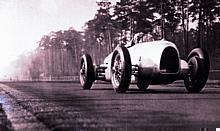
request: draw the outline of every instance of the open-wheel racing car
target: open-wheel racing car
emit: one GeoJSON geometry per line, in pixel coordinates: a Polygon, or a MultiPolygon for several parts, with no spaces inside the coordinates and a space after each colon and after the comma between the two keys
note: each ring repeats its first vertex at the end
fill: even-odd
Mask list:
{"type": "Polygon", "coordinates": [[[210,66],[209,58],[207,52],[200,48],[196,48],[192,50],[189,54],[187,59],[185,60],[180,59],[179,51],[174,43],[164,40],[158,40],[160,41],[146,42],[136,44],[130,47],[126,47],[122,45],[117,46],[114,51],[107,56],[104,60],[104,63],[100,65],[93,65],[92,57],[88,54],[84,54],[81,58],[80,69],[80,82],[83,89],[91,89],[92,85],[95,80],[99,80],[111,82],[115,91],[118,93],[125,93],[131,83],[136,84],[140,90],[146,90],[150,84],[168,84],[172,83],[177,80],[184,80],[185,88],[190,92],[200,92],[206,84],[208,77],[210,66]]]}

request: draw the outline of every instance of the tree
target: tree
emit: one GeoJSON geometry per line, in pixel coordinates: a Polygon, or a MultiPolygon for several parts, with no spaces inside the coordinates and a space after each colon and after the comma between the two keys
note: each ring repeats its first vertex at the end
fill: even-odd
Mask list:
{"type": "MultiPolygon", "coordinates": [[[[193,21],[198,21],[198,29],[197,46],[200,47],[201,47],[207,46],[209,39],[209,30],[213,25],[215,20],[220,17],[220,10],[219,12],[220,2],[217,0],[195,0],[190,2],[191,4],[190,8],[189,6],[190,14],[193,17],[193,21]]],[[[204,47],[206,48],[208,47],[204,47]]]]}
{"type": "Polygon", "coordinates": [[[110,4],[111,3],[106,3],[107,5],[103,7],[104,6],[100,6],[96,13],[94,17],[94,19],[88,21],[85,25],[86,29],[85,30],[85,43],[87,43],[87,46],[92,48],[89,49],[93,51],[91,52],[94,52],[93,57],[99,58],[98,59],[98,63],[101,63],[101,59],[102,60],[113,50],[115,43],[114,38],[118,36],[118,34],[116,29],[114,26],[114,22],[112,18],[112,16],[110,12],[110,8],[112,8],[110,4]]]}
{"type": "Polygon", "coordinates": [[[155,0],[132,0],[128,1],[122,1],[116,5],[114,14],[117,25],[121,26],[121,30],[130,30],[131,34],[132,37],[134,33],[141,32],[153,34],[154,36],[158,36],[158,34],[155,34],[155,30],[160,26],[161,28],[161,38],[163,35],[167,39],[168,39],[172,40],[174,33],[174,32],[179,24],[180,20],[180,14],[177,10],[176,12],[176,7],[178,3],[175,1],[155,0]],[[164,33],[165,35],[162,34],[164,33]]]}
{"type": "Polygon", "coordinates": [[[72,28],[69,29],[64,31],[51,32],[49,35],[44,35],[39,43],[39,49],[38,53],[42,54],[44,73],[46,77],[51,76],[58,77],[66,75],[76,75],[78,71],[77,68],[73,68],[74,66],[78,68],[81,51],[80,49],[82,48],[84,42],[81,34],[72,28]]]}
{"type": "Polygon", "coordinates": [[[134,33],[142,32],[147,33],[151,32],[153,27],[152,26],[152,22],[154,18],[153,13],[155,9],[155,8],[151,6],[151,5],[148,1],[144,0],[140,1],[138,0],[126,1],[122,0],[121,2],[117,3],[117,4],[114,9],[114,18],[116,27],[125,32],[127,31],[131,31],[130,32],[131,39],[133,37],[134,33]]]}

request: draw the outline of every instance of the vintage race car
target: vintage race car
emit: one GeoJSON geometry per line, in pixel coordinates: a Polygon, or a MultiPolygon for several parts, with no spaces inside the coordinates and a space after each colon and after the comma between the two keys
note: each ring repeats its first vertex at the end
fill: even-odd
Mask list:
{"type": "Polygon", "coordinates": [[[118,93],[122,93],[126,91],[131,83],[136,84],[140,90],[146,90],[150,84],[168,84],[172,83],[177,80],[184,80],[185,85],[186,89],[190,92],[200,92],[206,84],[208,77],[210,66],[209,58],[207,52],[200,48],[196,48],[192,50],[189,54],[187,59],[185,60],[180,59],[179,51],[174,43],[164,40],[158,40],[160,41],[145,42],[128,47],[121,45],[117,46],[114,51],[107,56],[104,60],[104,63],[100,65],[93,65],[92,57],[88,54],[84,54],[81,58],[80,69],[80,82],[83,89],[91,89],[92,85],[95,80],[99,80],[111,82],[115,91],[118,93]]]}

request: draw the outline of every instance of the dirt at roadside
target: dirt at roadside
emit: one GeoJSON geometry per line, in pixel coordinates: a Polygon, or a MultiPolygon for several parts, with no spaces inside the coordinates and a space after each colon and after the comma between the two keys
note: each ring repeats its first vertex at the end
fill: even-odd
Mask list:
{"type": "MultiPolygon", "coordinates": [[[[2,107],[2,103],[0,103],[0,131],[12,131],[13,130],[10,122],[7,118],[7,117],[2,107]]],[[[0,97],[1,99],[1,94],[0,97]]]]}

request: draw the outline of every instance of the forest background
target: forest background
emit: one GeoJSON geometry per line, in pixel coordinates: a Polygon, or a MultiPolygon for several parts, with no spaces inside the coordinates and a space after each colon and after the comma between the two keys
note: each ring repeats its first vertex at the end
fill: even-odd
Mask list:
{"type": "Polygon", "coordinates": [[[6,79],[15,80],[51,80],[56,79],[68,80],[77,79],[79,68],[80,58],[82,54],[89,53],[93,58],[95,64],[100,64],[107,55],[119,44],[125,43],[132,39],[135,33],[142,32],[146,33],[145,41],[159,40],[163,38],[176,44],[180,52],[181,58],[185,59],[190,51],[191,50],[196,47],[200,47],[208,51],[211,63],[211,72],[215,74],[209,78],[218,79],[218,76],[220,68],[220,1],[216,0],[122,0],[114,4],[106,0],[97,1],[98,8],[94,18],[86,22],[83,31],[78,31],[71,27],[67,30],[52,31],[48,34],[43,36],[37,43],[39,46],[35,51],[28,54],[21,55],[18,60],[14,61],[11,65],[13,67],[11,73],[6,76],[6,79]]]}

